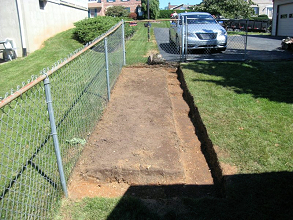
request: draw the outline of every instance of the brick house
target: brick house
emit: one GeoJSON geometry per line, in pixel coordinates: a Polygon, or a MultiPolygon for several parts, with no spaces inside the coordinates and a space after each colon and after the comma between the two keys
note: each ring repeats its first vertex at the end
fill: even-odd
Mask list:
{"type": "Polygon", "coordinates": [[[122,6],[126,8],[130,13],[133,12],[138,13],[141,3],[141,0],[88,0],[88,18],[100,16],[105,16],[105,15],[107,8],[114,6],[122,6]]]}

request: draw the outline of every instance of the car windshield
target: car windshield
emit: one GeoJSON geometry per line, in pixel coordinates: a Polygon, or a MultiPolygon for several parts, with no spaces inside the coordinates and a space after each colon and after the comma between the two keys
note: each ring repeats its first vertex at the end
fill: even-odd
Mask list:
{"type": "MultiPolygon", "coordinates": [[[[214,18],[210,15],[189,15],[185,16],[181,16],[184,18],[184,22],[186,23],[186,19],[188,24],[215,24],[217,23],[214,18]]],[[[182,23],[180,20],[180,24],[182,23]]]]}
{"type": "Polygon", "coordinates": [[[214,19],[210,19],[209,18],[205,19],[187,19],[187,23],[190,24],[216,24],[216,21],[214,19]]]}

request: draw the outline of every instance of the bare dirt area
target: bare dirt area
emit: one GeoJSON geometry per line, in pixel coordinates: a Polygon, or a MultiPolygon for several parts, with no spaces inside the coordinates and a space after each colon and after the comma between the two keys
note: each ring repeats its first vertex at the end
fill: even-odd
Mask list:
{"type": "MultiPolygon", "coordinates": [[[[184,191],[184,186],[193,185],[214,185],[209,168],[201,151],[200,143],[195,133],[194,127],[188,116],[189,108],[182,96],[183,91],[180,87],[175,68],[159,67],[124,68],[112,92],[110,101],[101,119],[92,133],[74,170],[68,185],[69,198],[76,199],[87,197],[116,197],[124,195],[130,186],[152,186],[180,186],[177,191],[184,191]]],[[[202,194],[211,194],[206,191],[202,194]]],[[[157,187],[152,187],[153,191],[157,187]]],[[[158,194],[157,190],[153,193],[158,194]]],[[[152,193],[147,191],[148,195],[152,193]]]]}

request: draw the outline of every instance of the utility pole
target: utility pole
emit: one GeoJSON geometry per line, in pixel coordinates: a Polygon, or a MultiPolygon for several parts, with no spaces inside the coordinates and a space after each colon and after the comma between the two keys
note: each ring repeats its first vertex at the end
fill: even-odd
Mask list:
{"type": "Polygon", "coordinates": [[[147,4],[148,16],[148,43],[150,40],[150,25],[149,18],[150,20],[149,9],[149,0],[147,0],[147,4]]]}

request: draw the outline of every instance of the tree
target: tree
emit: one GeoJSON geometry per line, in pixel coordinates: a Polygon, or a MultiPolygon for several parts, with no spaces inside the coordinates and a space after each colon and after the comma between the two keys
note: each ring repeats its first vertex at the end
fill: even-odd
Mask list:
{"type": "Polygon", "coordinates": [[[159,0],[146,0],[141,0],[141,6],[142,10],[144,13],[144,18],[148,18],[148,6],[147,8],[148,1],[149,1],[149,10],[150,18],[153,19],[157,19],[159,15],[160,10],[159,9],[159,0]]]}
{"type": "Polygon", "coordinates": [[[254,10],[250,6],[255,4],[250,0],[246,0],[248,1],[242,0],[203,0],[203,2],[199,5],[195,6],[194,10],[197,11],[207,12],[213,15],[218,16],[222,16],[226,18],[247,18],[252,17],[250,16],[254,14],[254,10]]]}
{"type": "Polygon", "coordinates": [[[130,14],[129,13],[126,9],[125,7],[121,6],[113,6],[108,8],[107,7],[106,16],[117,17],[126,17],[130,14]]]}

